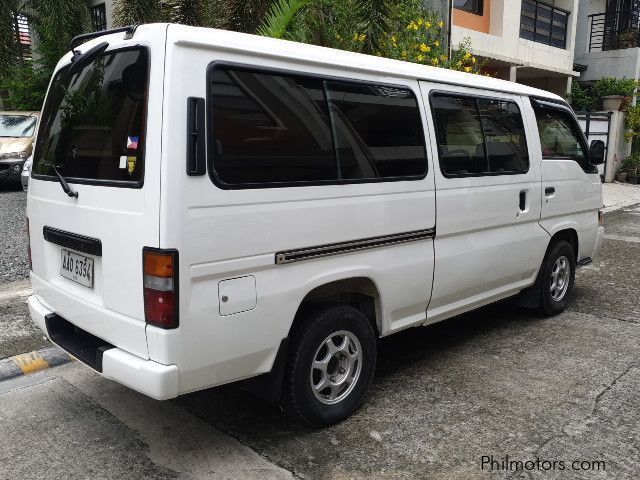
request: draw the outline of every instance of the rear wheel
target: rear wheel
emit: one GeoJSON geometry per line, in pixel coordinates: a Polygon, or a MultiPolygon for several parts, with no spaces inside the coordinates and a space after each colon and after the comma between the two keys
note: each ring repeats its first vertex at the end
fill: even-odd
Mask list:
{"type": "Polygon", "coordinates": [[[325,305],[305,311],[298,327],[294,329],[289,355],[284,374],[281,405],[289,415],[306,424],[313,426],[321,426],[333,424],[346,418],[354,412],[360,404],[372,380],[375,368],[376,356],[376,338],[374,329],[369,321],[358,309],[345,305],[325,305]]]}
{"type": "Polygon", "coordinates": [[[538,310],[542,314],[550,316],[559,314],[567,307],[573,288],[575,280],[576,261],[573,247],[567,241],[558,241],[549,247],[539,273],[538,280],[540,299],[538,310]]]}

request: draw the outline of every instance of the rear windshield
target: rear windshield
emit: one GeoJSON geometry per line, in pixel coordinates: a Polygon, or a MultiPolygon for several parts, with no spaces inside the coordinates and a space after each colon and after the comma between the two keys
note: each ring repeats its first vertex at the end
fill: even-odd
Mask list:
{"type": "Polygon", "coordinates": [[[4,115],[0,114],[0,137],[29,137],[33,136],[37,120],[36,116],[18,115],[4,115]]]}
{"type": "Polygon", "coordinates": [[[54,77],[44,108],[34,156],[33,177],[54,177],[54,165],[68,181],[80,183],[106,184],[127,187],[141,187],[143,178],[144,156],[144,129],[146,113],[149,61],[147,49],[135,48],[104,53],[76,72],[67,75],[68,68],[61,69],[54,77]]]}

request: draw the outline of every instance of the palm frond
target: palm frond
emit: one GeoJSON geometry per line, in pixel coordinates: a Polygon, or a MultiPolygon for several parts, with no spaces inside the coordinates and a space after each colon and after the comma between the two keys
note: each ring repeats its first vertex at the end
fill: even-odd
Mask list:
{"type": "Polygon", "coordinates": [[[357,0],[355,6],[355,12],[358,19],[359,34],[365,34],[361,52],[371,54],[380,50],[384,37],[388,34],[390,30],[392,10],[391,3],[387,0],[357,0]]]}
{"type": "Polygon", "coordinates": [[[202,0],[201,9],[202,7],[201,16],[201,26],[206,27],[224,29],[228,28],[230,21],[230,12],[228,6],[228,2],[225,0],[202,0]]]}
{"type": "Polygon", "coordinates": [[[274,0],[229,0],[230,14],[228,29],[248,33],[255,33],[260,25],[261,21],[269,10],[274,0]]]}
{"type": "Polygon", "coordinates": [[[165,17],[167,21],[187,25],[193,25],[200,26],[203,9],[201,0],[164,0],[163,7],[163,17],[165,17]]]}
{"type": "Polygon", "coordinates": [[[293,21],[298,11],[309,4],[311,0],[277,0],[272,5],[266,17],[257,32],[259,35],[276,38],[283,38],[293,21]]]}
{"type": "Polygon", "coordinates": [[[115,0],[113,10],[113,21],[114,27],[122,27],[130,25],[137,24],[160,22],[164,20],[161,0],[115,0]]]}

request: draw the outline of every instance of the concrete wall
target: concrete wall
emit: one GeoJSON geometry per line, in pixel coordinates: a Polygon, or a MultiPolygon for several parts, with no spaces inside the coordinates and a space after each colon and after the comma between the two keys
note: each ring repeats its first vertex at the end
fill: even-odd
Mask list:
{"type": "Polygon", "coordinates": [[[558,48],[520,38],[520,21],[522,0],[491,0],[490,25],[489,33],[475,30],[454,24],[452,34],[452,43],[454,47],[465,38],[470,37],[474,54],[484,57],[498,60],[515,65],[540,69],[569,76],[573,75],[573,66],[575,42],[576,20],[575,12],[577,11],[578,0],[556,0],[555,5],[572,12],[569,18],[567,37],[567,45],[565,49],[558,48]]]}
{"type": "Polygon", "coordinates": [[[585,81],[597,80],[603,77],[633,78],[640,79],[640,48],[631,48],[598,52],[589,52],[590,26],[589,15],[602,13],[606,12],[606,0],[579,0],[578,27],[576,38],[575,63],[587,65],[587,70],[581,73],[580,80],[585,81]]]}

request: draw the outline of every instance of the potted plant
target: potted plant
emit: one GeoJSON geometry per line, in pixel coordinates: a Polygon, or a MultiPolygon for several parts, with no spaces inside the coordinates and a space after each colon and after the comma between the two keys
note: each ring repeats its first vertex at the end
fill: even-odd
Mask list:
{"type": "Polygon", "coordinates": [[[623,172],[627,173],[626,178],[630,183],[634,184],[638,184],[640,179],[638,172],[640,165],[640,154],[635,153],[630,156],[624,159],[622,163],[621,168],[619,173],[623,172]]]}
{"type": "Polygon", "coordinates": [[[603,108],[606,111],[618,111],[624,109],[629,105],[632,98],[635,93],[637,86],[637,82],[633,79],[609,77],[603,77],[593,85],[594,94],[602,100],[603,108]]]}

